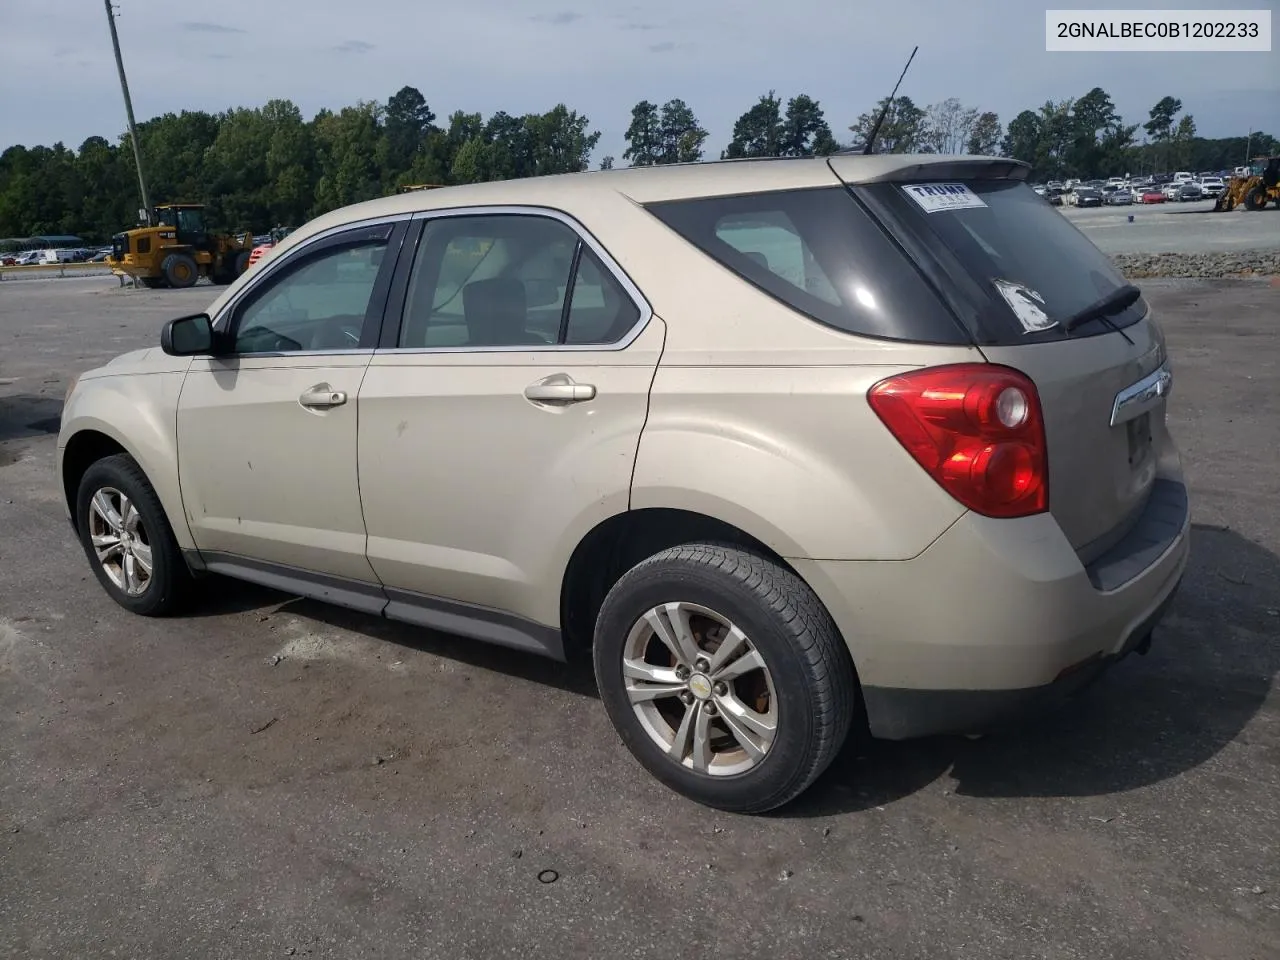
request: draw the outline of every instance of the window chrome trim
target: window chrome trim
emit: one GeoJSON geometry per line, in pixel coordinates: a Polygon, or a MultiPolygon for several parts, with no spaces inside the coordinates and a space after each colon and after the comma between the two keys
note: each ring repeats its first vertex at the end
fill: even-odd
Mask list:
{"type": "MultiPolygon", "coordinates": [[[[339,234],[354,230],[409,221],[415,216],[411,213],[397,213],[348,222],[326,229],[307,238],[291,249],[281,258],[270,262],[247,281],[245,285],[221,308],[213,319],[212,326],[215,331],[223,332],[237,306],[279,271],[285,268],[299,256],[305,256],[310,248],[339,234]]],[[[362,350],[343,350],[339,351],[302,351],[276,354],[272,353],[237,354],[238,357],[261,356],[297,356],[307,354],[315,355],[366,352],[362,350]]]]}
{"type": "MultiPolygon", "coordinates": [[[[639,312],[638,320],[623,337],[616,341],[604,344],[559,344],[531,345],[525,344],[482,346],[418,347],[392,347],[376,349],[375,355],[451,354],[464,353],[527,353],[603,351],[622,351],[639,337],[654,316],[654,311],[645,296],[603,245],[580,221],[559,209],[534,205],[502,204],[421,210],[411,215],[414,220],[430,221],[443,218],[510,215],[543,217],[559,221],[575,233],[585,245],[593,251],[605,269],[620,285],[639,312]]],[[[395,320],[398,329],[403,326],[404,312],[402,307],[401,316],[395,320]]],[[[417,266],[416,260],[408,266],[410,270],[417,266]]]]}
{"type": "Polygon", "coordinates": [[[1172,386],[1172,374],[1167,361],[1153,372],[1120,391],[1115,397],[1110,422],[1112,428],[1135,418],[1155,407],[1161,400],[1169,396],[1172,386]]]}
{"type": "Polygon", "coordinates": [[[221,355],[200,355],[201,358],[214,359],[225,362],[255,359],[311,357],[355,356],[366,355],[371,356],[374,352],[374,348],[362,348],[346,349],[335,349],[286,351],[240,353],[221,355]]]}

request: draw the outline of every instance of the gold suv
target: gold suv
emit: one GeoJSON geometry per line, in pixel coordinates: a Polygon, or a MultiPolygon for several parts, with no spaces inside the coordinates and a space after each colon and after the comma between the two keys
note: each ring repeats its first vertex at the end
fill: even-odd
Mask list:
{"type": "Polygon", "coordinates": [[[558,658],[590,651],[605,708],[628,749],[660,780],[700,802],[737,811],[767,811],[800,794],[831,761],[852,729],[890,738],[981,729],[1013,711],[1058,701],[1132,649],[1144,650],[1188,560],[1188,503],[1177,451],[1165,427],[1171,377],[1162,334],[1145,300],[1089,241],[1025,184],[1026,166],[995,158],[896,155],[714,163],[581,174],[408,193],[333,211],[290,235],[201,314],[170,321],[153,347],[83,374],[67,396],[57,464],[72,524],[104,589],[125,608],[146,616],[173,613],[207,572],[236,577],[422,626],[558,658]]]}

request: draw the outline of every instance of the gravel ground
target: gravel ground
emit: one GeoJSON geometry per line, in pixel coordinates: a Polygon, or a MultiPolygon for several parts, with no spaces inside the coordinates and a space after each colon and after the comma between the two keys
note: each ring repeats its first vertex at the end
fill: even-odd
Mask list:
{"type": "Polygon", "coordinates": [[[214,291],[122,292],[88,280],[4,286],[0,301],[0,957],[383,958],[671,957],[976,958],[983,960],[1272,960],[1280,937],[1280,511],[1278,290],[1264,281],[1178,281],[1143,284],[1167,330],[1175,371],[1171,426],[1183,448],[1193,495],[1193,560],[1182,590],[1148,657],[1124,661],[1079,702],[1045,721],[981,741],[941,738],[849,751],[800,803],[764,819],[720,815],[674,797],[631,761],[607,723],[585,664],[567,667],[223,581],[195,615],[169,622],[133,619],[103,595],[67,528],[52,471],[56,421],[68,377],[114,353],[155,343],[161,320],[203,308],[214,291]]]}
{"type": "Polygon", "coordinates": [[[1150,278],[1154,277],[1214,279],[1280,275],[1280,250],[1242,253],[1168,253],[1146,254],[1113,254],[1112,259],[1126,276],[1133,278],[1150,278]]]}

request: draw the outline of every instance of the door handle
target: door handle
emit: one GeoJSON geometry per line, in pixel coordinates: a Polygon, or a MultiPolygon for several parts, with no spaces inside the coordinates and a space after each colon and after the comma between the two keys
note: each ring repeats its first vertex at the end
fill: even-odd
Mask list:
{"type": "Polygon", "coordinates": [[[305,391],[299,398],[299,403],[304,407],[312,409],[327,409],[345,404],[347,400],[346,392],[333,390],[328,384],[319,384],[305,391]]]}
{"type": "Polygon", "coordinates": [[[554,374],[527,386],[524,391],[524,396],[531,401],[545,403],[575,403],[594,399],[597,393],[595,385],[575,382],[569,375],[562,373],[554,374]]]}

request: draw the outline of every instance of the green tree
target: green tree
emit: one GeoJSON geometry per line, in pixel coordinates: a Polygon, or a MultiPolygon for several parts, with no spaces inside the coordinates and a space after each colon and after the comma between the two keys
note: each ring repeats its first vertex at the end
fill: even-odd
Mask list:
{"type": "Polygon", "coordinates": [[[761,96],[756,104],[738,118],[734,125],[732,140],[721,156],[730,159],[752,157],[781,157],[785,132],[780,100],[771,89],[768,94],[761,96]]]}
{"type": "Polygon", "coordinates": [[[1072,174],[1085,178],[1093,178],[1103,175],[1107,161],[1100,137],[1121,120],[1109,95],[1099,87],[1095,87],[1075,101],[1071,108],[1070,123],[1073,128],[1071,142],[1064,152],[1063,162],[1072,174]]]}
{"type": "Polygon", "coordinates": [[[384,172],[393,186],[400,175],[410,170],[434,128],[435,115],[418,89],[411,86],[404,86],[388,100],[384,110],[384,134],[386,141],[387,168],[384,172]]]}
{"type": "Polygon", "coordinates": [[[1173,120],[1182,108],[1182,100],[1166,95],[1154,105],[1149,112],[1149,120],[1142,125],[1148,136],[1158,146],[1151,156],[1159,158],[1157,163],[1162,166],[1167,166],[1171,159],[1170,142],[1173,135],[1173,120]]]}
{"type": "Polygon", "coordinates": [[[215,140],[206,153],[205,172],[210,203],[209,220],[233,229],[242,224],[261,223],[270,219],[267,157],[273,131],[261,109],[240,108],[229,112],[221,120],[215,140]]]}
{"type": "Polygon", "coordinates": [[[1193,142],[1196,138],[1196,125],[1192,114],[1184,114],[1180,119],[1171,137],[1173,165],[1182,170],[1187,170],[1190,164],[1193,150],[1193,142]]]}
{"type": "Polygon", "coordinates": [[[1001,125],[997,113],[986,111],[979,114],[971,127],[965,146],[965,152],[974,155],[994,155],[998,149],[1002,133],[1001,125]]]}
{"type": "Polygon", "coordinates": [[[525,126],[529,136],[534,169],[529,173],[535,175],[580,172],[588,169],[590,155],[601,137],[599,131],[588,131],[589,120],[561,103],[546,113],[525,115],[525,126]]]}
{"type": "Polygon", "coordinates": [[[1042,135],[1043,124],[1040,116],[1032,110],[1023,110],[1010,122],[1001,144],[1001,155],[1035,165],[1037,159],[1042,135]]]}
{"type": "Polygon", "coordinates": [[[658,129],[659,135],[658,162],[666,164],[696,162],[702,159],[704,143],[710,134],[699,125],[691,108],[682,99],[671,99],[663,105],[658,129]]]}
{"type": "MultiPolygon", "coordinates": [[[[876,135],[874,149],[875,153],[903,153],[914,152],[919,149],[925,121],[925,112],[914,104],[910,97],[902,96],[894,99],[876,135]]],[[[889,101],[888,97],[881,99],[871,111],[861,114],[849,128],[854,134],[858,146],[864,147],[869,139],[882,110],[889,101]]]]}
{"type": "Polygon", "coordinates": [[[1182,102],[1178,99],[1171,96],[1165,96],[1152,107],[1149,113],[1149,120],[1142,125],[1151,140],[1160,141],[1168,140],[1172,134],[1174,117],[1182,110],[1182,102]]]}
{"type": "Polygon", "coordinates": [[[819,103],[803,93],[788,100],[782,126],[781,143],[781,155],[799,157],[832,154],[838,147],[819,103]]]}
{"type": "Polygon", "coordinates": [[[323,109],[314,120],[314,132],[319,173],[312,210],[312,216],[344,205],[374,198],[382,193],[381,174],[376,162],[377,150],[381,134],[380,107],[374,102],[359,102],[335,113],[323,109]]]}
{"type": "Polygon", "coordinates": [[[536,163],[533,152],[533,143],[526,117],[515,117],[500,110],[492,115],[484,127],[484,139],[489,146],[490,164],[486,179],[495,180],[531,176],[536,163]]]}
{"type": "Polygon", "coordinates": [[[658,105],[643,99],[632,108],[631,121],[624,135],[628,145],[622,155],[623,159],[629,161],[632,166],[647,166],[662,162],[663,141],[661,120],[658,105]]]}

